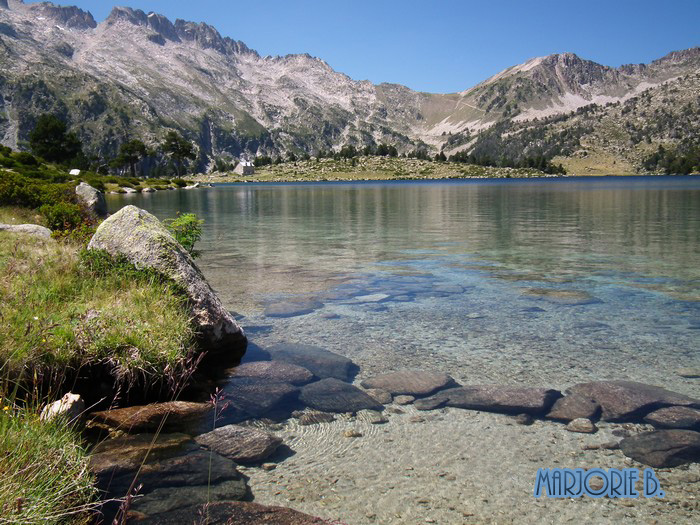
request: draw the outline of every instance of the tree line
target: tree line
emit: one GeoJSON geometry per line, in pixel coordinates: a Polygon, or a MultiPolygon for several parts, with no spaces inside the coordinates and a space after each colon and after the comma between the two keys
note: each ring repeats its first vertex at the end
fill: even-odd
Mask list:
{"type": "Polygon", "coordinates": [[[95,157],[89,158],[84,154],[81,141],[74,132],[69,132],[65,123],[55,115],[45,114],[39,117],[35,126],[29,135],[29,145],[33,154],[47,161],[82,169],[93,168],[94,171],[103,171],[107,168],[117,169],[128,169],[132,177],[136,177],[136,166],[143,160],[149,158],[155,158],[159,153],[168,156],[174,165],[177,176],[181,176],[189,161],[196,159],[196,152],[194,144],[181,136],[178,132],[172,130],[167,132],[162,142],[154,148],[150,148],[139,139],[128,140],[120,145],[118,153],[115,157],[105,162],[101,162],[95,157]]]}

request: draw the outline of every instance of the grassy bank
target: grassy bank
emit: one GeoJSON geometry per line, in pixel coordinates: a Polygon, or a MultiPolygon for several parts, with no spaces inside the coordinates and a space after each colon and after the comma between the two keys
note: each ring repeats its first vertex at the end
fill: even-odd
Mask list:
{"type": "Polygon", "coordinates": [[[4,373],[17,380],[100,363],[110,370],[119,383],[129,384],[138,376],[157,382],[178,371],[192,346],[193,334],[184,298],[174,285],[154,274],[137,271],[127,263],[119,263],[99,253],[83,251],[77,245],[23,235],[0,232],[0,312],[3,322],[0,326],[0,358],[4,373]]]}
{"type": "Polygon", "coordinates": [[[256,174],[249,176],[241,176],[234,173],[217,173],[193,176],[195,180],[202,182],[244,182],[319,181],[368,180],[418,180],[472,178],[517,178],[546,176],[543,172],[528,168],[508,168],[490,167],[450,162],[438,162],[409,158],[365,156],[347,160],[329,158],[301,160],[256,168],[256,174]]]}
{"type": "Polygon", "coordinates": [[[9,399],[3,398],[0,413],[0,510],[0,524],[39,523],[87,524],[94,516],[95,504],[98,494],[93,484],[94,480],[88,469],[87,453],[80,443],[79,434],[62,421],[40,422],[35,410],[19,408],[10,403],[9,399]]]}

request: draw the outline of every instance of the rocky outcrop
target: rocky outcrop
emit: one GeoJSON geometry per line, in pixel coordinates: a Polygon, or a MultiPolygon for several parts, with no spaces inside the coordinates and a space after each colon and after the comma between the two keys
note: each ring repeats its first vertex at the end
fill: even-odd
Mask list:
{"type": "Polygon", "coordinates": [[[350,359],[316,346],[303,344],[281,343],[266,348],[273,361],[280,361],[294,364],[305,368],[312,372],[315,376],[322,379],[329,378],[335,378],[344,381],[350,381],[359,368],[350,359]]]}
{"type": "Polygon", "coordinates": [[[188,253],[157,218],[144,210],[130,205],[123,208],[99,225],[87,248],[104,250],[114,256],[123,255],[138,268],[151,268],[161,273],[183,287],[188,296],[193,321],[196,326],[198,336],[205,350],[225,352],[235,358],[240,358],[244,353],[247,341],[243,331],[212,289],[188,253]]]}
{"type": "Polygon", "coordinates": [[[92,421],[109,426],[111,428],[133,433],[154,432],[160,428],[164,432],[181,430],[186,427],[203,425],[207,423],[213,408],[212,403],[197,403],[181,401],[172,401],[141,406],[137,406],[94,412],[90,416],[92,421]]]}
{"type": "Polygon", "coordinates": [[[545,414],[562,394],[556,390],[543,388],[534,388],[491,385],[471,385],[462,387],[447,389],[427,398],[416,401],[414,405],[418,410],[429,410],[445,406],[475,410],[513,414],[519,414],[524,413],[534,415],[545,414]]]}
{"type": "Polygon", "coordinates": [[[80,182],[75,188],[75,192],[78,199],[88,210],[93,215],[97,217],[105,217],[107,214],[107,208],[104,193],[84,182],[80,182]]]}
{"type": "Polygon", "coordinates": [[[4,224],[0,224],[0,231],[6,231],[11,233],[15,233],[33,235],[49,239],[51,238],[51,230],[42,226],[34,224],[24,224],[16,225],[4,224]]]}
{"type": "Polygon", "coordinates": [[[348,412],[353,413],[365,409],[381,411],[385,407],[357,387],[334,378],[328,378],[305,386],[301,389],[300,400],[306,405],[321,411],[328,412],[343,413],[348,412]]]}
{"type": "Polygon", "coordinates": [[[659,430],[640,434],[623,439],[620,443],[620,448],[625,455],[641,463],[655,468],[672,467],[695,461],[700,461],[700,433],[688,430],[677,430],[659,430]]]}
{"type": "Polygon", "coordinates": [[[700,400],[689,397],[660,387],[629,381],[598,381],[575,385],[566,392],[594,399],[602,407],[601,419],[608,421],[632,421],[641,419],[644,415],[656,409],[671,406],[687,406],[700,408],[700,400]]]}
{"type": "Polygon", "coordinates": [[[264,525],[331,525],[330,522],[284,507],[265,506],[250,502],[214,502],[206,505],[196,505],[146,518],[138,522],[144,525],[180,525],[184,523],[198,523],[203,515],[207,516],[207,525],[229,525],[233,524],[264,525]]]}
{"type": "Polygon", "coordinates": [[[85,402],[80,395],[68,392],[62,398],[46,406],[42,411],[40,417],[41,421],[50,421],[58,417],[63,417],[68,423],[76,421],[85,411],[86,407],[85,402]]]}
{"type": "Polygon", "coordinates": [[[401,395],[426,396],[451,385],[455,385],[454,380],[448,375],[444,373],[420,370],[401,370],[395,372],[384,374],[362,381],[361,384],[364,388],[373,389],[381,389],[388,392],[393,395],[401,395]]]}
{"type": "Polygon", "coordinates": [[[282,443],[282,439],[258,429],[234,425],[228,425],[196,437],[196,442],[205,447],[223,456],[239,463],[259,463],[271,455],[282,443]]]}
{"type": "Polygon", "coordinates": [[[52,20],[56,23],[71,29],[82,29],[80,30],[94,29],[97,25],[91,13],[74,6],[58,6],[48,2],[35,3],[28,6],[29,10],[37,17],[41,16],[52,20]]]}

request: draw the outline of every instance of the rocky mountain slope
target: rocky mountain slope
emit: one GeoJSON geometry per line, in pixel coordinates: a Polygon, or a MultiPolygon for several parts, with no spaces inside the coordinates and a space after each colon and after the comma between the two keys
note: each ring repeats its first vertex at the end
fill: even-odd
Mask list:
{"type": "MultiPolygon", "coordinates": [[[[566,53],[536,58],[508,69],[465,92],[450,94],[419,93],[399,85],[356,81],[334,70],[321,60],[304,54],[264,58],[241,42],[223,37],[209,24],[170,20],[160,15],[127,8],[114,8],[107,19],[98,24],[91,14],[74,7],[61,7],[49,3],[25,4],[18,0],[0,0],[0,142],[13,147],[22,146],[40,113],[51,112],[61,116],[81,138],[90,154],[114,155],[120,143],[136,137],[155,145],[169,129],[176,129],[198,144],[200,169],[215,159],[258,154],[275,155],[289,151],[312,153],[351,144],[358,146],[389,143],[404,151],[420,148],[452,154],[464,149],[496,157],[517,150],[529,133],[545,136],[527,144],[534,153],[575,155],[589,139],[605,149],[598,120],[616,121],[614,106],[620,111],[633,98],[642,108],[649,95],[656,102],[629,122],[632,127],[652,125],[653,111],[666,111],[675,116],[678,101],[688,99],[691,114],[698,116],[694,77],[700,72],[700,48],[674,53],[650,64],[609,68],[566,53]],[[550,121],[595,103],[596,111],[586,110],[585,118],[566,117],[568,124],[550,121]],[[539,144],[549,141],[558,145],[548,149],[539,144]],[[578,143],[559,137],[576,135],[578,143]]],[[[685,137],[674,137],[671,128],[652,132],[653,140],[671,143],[685,137]]],[[[625,152],[629,137],[612,134],[613,148],[625,152]]]]}

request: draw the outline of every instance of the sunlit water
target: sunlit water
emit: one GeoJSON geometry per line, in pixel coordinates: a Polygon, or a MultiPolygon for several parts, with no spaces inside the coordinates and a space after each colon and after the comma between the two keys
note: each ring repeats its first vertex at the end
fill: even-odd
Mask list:
{"type": "Polygon", "coordinates": [[[443,369],[464,380],[534,384],[562,387],[587,379],[628,378],[688,389],[673,370],[700,365],[700,181],[698,177],[622,178],[473,181],[415,183],[242,184],[109,198],[111,211],[128,203],[143,207],[162,219],[191,211],[205,220],[199,265],[227,305],[239,313],[252,341],[262,346],[279,341],[315,343],[353,358],[362,368],[361,376],[407,366],[443,369]],[[287,318],[265,317],[264,306],[283,300],[316,300],[314,312],[287,318]],[[363,302],[355,297],[380,294],[389,296],[377,302],[363,302]],[[555,291],[574,292],[561,299],[555,291]]]}
{"type": "MultiPolygon", "coordinates": [[[[496,383],[564,389],[576,383],[596,379],[629,379],[660,385],[698,397],[698,380],[680,377],[678,368],[700,368],[700,177],[623,178],[473,181],[413,183],[244,184],[108,198],[111,212],[128,203],[143,207],[162,219],[192,211],[205,220],[198,263],[227,306],[236,312],[251,341],[262,347],[281,342],[311,343],[352,358],[361,367],[357,380],[403,367],[447,371],[460,383],[496,383]],[[267,316],[282,303],[297,305],[298,315],[280,317],[267,316]]],[[[533,469],[557,460],[578,465],[622,468],[622,454],[582,453],[579,438],[555,424],[515,428],[493,414],[456,410],[424,416],[427,423],[412,423],[413,407],[402,407],[409,412],[380,427],[342,416],[335,423],[302,427],[292,418],[276,429],[296,455],[280,461],[276,470],[248,469],[257,502],[287,506],[350,523],[461,523],[467,515],[479,522],[513,522],[550,520],[553,510],[563,519],[598,519],[597,499],[563,508],[531,498],[533,469]],[[342,435],[347,428],[360,428],[364,438],[350,441],[342,435]]],[[[673,473],[663,481],[675,498],[683,498],[684,482],[673,473]]],[[[605,501],[606,518],[615,523],[630,510],[605,501]]],[[[607,426],[594,439],[616,439],[607,426]]],[[[634,515],[642,522],[648,511],[641,505],[634,515]]],[[[209,501],[208,487],[199,487],[201,501],[209,501]]],[[[673,522],[685,522],[685,515],[671,513],[673,522]]]]}

